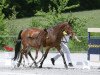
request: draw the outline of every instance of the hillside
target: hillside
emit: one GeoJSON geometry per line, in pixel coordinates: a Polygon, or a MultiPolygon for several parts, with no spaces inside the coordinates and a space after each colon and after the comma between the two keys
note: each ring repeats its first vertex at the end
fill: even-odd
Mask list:
{"type": "Polygon", "coordinates": [[[84,18],[88,19],[88,21],[86,25],[88,27],[100,27],[100,10],[94,10],[90,11],[86,11],[78,12],[73,13],[74,15],[79,17],[80,18],[84,18]]]}
{"type": "MultiPolygon", "coordinates": [[[[80,12],[72,12],[73,15],[80,18],[83,18],[87,20],[86,26],[88,28],[88,27],[100,27],[100,10],[91,10],[91,11],[80,11],[80,12]]],[[[38,19],[39,20],[40,19],[41,20],[41,19],[44,19],[43,16],[41,17],[41,16],[30,17],[30,18],[22,18],[22,19],[9,20],[9,21],[7,21],[7,25],[8,27],[11,28],[12,25],[12,28],[15,28],[15,29],[17,28],[19,30],[29,27],[30,25],[32,25],[32,18],[38,19]],[[9,26],[10,26],[10,27],[9,26]],[[15,27],[14,26],[15,26],[15,27]]],[[[64,16],[67,17],[68,14],[70,13],[65,13],[65,14],[63,14],[64,16]]],[[[44,20],[43,20],[44,21],[44,20]]],[[[44,22],[43,23],[44,23],[44,22]]]]}

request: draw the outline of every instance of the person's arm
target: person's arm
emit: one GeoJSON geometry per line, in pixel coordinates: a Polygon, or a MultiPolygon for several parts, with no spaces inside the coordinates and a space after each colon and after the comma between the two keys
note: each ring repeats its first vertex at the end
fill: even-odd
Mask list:
{"type": "Polygon", "coordinates": [[[73,33],[73,37],[76,41],[81,42],[78,38],[75,33],[73,33]]]}
{"type": "Polygon", "coordinates": [[[82,42],[77,38],[79,37],[75,36],[73,37],[77,40],[75,41],[82,42]]]}

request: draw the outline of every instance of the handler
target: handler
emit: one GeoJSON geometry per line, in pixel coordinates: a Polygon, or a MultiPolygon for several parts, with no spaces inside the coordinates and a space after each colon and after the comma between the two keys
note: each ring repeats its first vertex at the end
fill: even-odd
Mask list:
{"type": "MultiPolygon", "coordinates": [[[[70,34],[68,35],[65,31],[63,32],[64,36],[61,40],[61,51],[62,49],[64,53],[65,51],[68,62],[68,64],[71,68],[73,65],[71,59],[70,51],[68,47],[68,43],[71,36],[70,34]]],[[[58,54],[52,58],[51,59],[52,64],[55,65],[55,62],[61,55],[62,54],[58,54]]],[[[79,42],[82,42],[75,36],[74,38],[79,42]]]]}

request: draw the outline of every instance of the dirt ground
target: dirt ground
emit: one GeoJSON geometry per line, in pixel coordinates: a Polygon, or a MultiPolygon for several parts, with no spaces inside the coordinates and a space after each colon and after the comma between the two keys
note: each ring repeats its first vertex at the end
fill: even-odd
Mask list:
{"type": "MultiPolygon", "coordinates": [[[[58,53],[49,53],[48,56],[43,65],[43,68],[35,68],[33,65],[31,68],[27,66],[25,67],[22,66],[18,68],[14,68],[13,65],[13,63],[16,64],[10,60],[12,59],[10,58],[12,58],[14,53],[12,52],[0,52],[0,75],[100,75],[100,65],[99,56],[97,55],[91,55],[91,61],[87,61],[87,54],[85,53],[71,53],[71,57],[73,62],[74,67],[70,67],[67,69],[65,69],[61,56],[55,63],[55,65],[52,65],[50,58],[51,60],[51,56],[52,57],[56,55],[58,53]]],[[[35,54],[36,53],[32,53],[34,57],[35,54]]],[[[31,59],[29,59],[30,61],[30,63],[32,63],[31,59]]],[[[41,57],[41,54],[38,55],[40,55],[39,58],[41,57]]]]}

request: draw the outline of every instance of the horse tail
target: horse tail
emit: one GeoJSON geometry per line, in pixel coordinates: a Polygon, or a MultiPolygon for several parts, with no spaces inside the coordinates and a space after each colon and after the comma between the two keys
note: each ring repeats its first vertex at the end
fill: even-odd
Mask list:
{"type": "Polygon", "coordinates": [[[18,57],[20,51],[21,45],[21,34],[23,30],[22,29],[19,33],[16,43],[15,48],[15,54],[13,60],[16,60],[18,57]]]}

